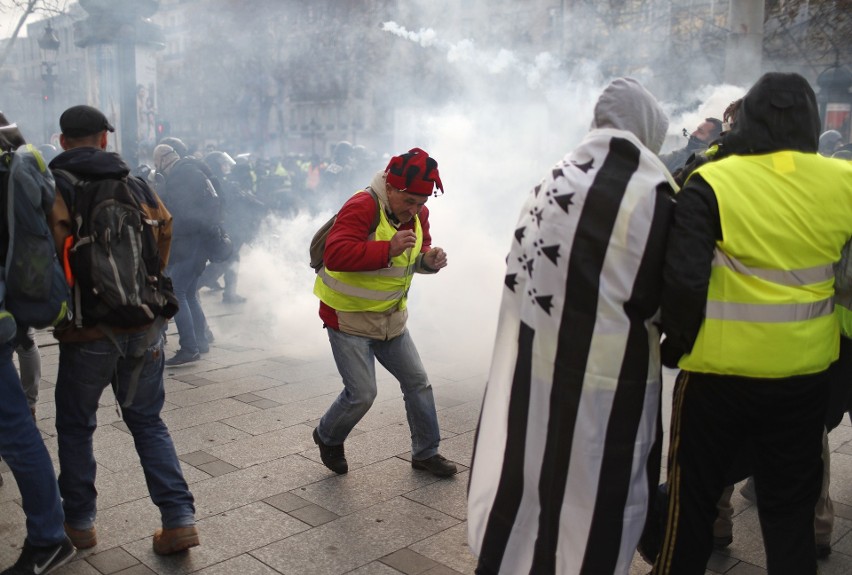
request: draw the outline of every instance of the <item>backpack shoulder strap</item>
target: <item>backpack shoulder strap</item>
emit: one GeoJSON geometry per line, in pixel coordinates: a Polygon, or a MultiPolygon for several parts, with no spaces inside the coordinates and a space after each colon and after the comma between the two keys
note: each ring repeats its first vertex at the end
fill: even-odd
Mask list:
{"type": "Polygon", "coordinates": [[[376,192],[372,188],[368,186],[365,190],[370,193],[376,203],[377,209],[370,230],[371,234],[377,230],[380,220],[381,203],[376,192]]]}
{"type": "Polygon", "coordinates": [[[70,171],[62,169],[53,169],[52,171],[55,177],[57,175],[61,176],[74,186],[78,185],[82,180],[70,171]]]}
{"type": "Polygon", "coordinates": [[[77,176],[68,170],[60,169],[51,169],[52,172],[55,178],[60,177],[67,181],[70,185],[70,189],[59,185],[56,186],[57,190],[62,196],[69,210],[73,212],[75,203],[75,191],[82,182],[77,176]]]}
{"type": "MultiPolygon", "coordinates": [[[[11,229],[14,224],[14,211],[13,198],[10,197],[9,190],[10,168],[14,152],[3,152],[0,156],[0,249],[2,249],[0,256],[0,282],[5,281],[6,275],[5,267],[8,254],[13,243],[13,238],[11,234],[11,229]]],[[[3,295],[0,295],[0,306],[2,306],[3,295]]]]}

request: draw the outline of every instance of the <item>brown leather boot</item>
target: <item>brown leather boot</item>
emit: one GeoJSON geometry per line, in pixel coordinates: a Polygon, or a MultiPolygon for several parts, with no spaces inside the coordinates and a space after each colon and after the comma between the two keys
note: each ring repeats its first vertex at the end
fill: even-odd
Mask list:
{"type": "Polygon", "coordinates": [[[200,545],[198,531],[195,525],[164,529],[158,529],[153,536],[153,549],[156,554],[161,555],[168,555],[180,552],[193,547],[200,545]]]}
{"type": "Polygon", "coordinates": [[[77,549],[81,550],[93,547],[97,544],[97,537],[96,530],[94,526],[88,529],[79,530],[71,527],[66,523],[64,527],[66,534],[77,549]]]}

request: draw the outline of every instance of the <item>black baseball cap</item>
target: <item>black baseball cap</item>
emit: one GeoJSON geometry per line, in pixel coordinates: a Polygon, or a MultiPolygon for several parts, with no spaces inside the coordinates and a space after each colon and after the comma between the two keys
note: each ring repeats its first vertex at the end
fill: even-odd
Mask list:
{"type": "Polygon", "coordinates": [[[102,112],[95,108],[87,105],[78,105],[67,109],[62,114],[59,121],[62,134],[68,137],[74,138],[83,137],[96,134],[104,131],[115,132],[114,128],[108,121],[106,117],[102,112]]]}

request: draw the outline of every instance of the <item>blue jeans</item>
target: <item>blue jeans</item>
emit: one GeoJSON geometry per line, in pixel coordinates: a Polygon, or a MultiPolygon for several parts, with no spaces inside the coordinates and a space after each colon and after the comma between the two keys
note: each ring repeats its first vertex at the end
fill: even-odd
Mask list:
{"type": "MultiPolygon", "coordinates": [[[[96,464],[93,453],[92,437],[97,425],[96,416],[99,400],[105,387],[117,380],[116,399],[121,406],[122,416],[133,437],[151,499],[160,510],[163,527],[170,528],[194,524],[194,499],[185,481],[171,436],[160,416],[165,397],[163,377],[164,363],[162,338],[158,336],[155,341],[145,352],[143,366],[129,406],[123,406],[127,398],[132,361],[122,358],[115,343],[106,338],[90,342],[61,343],[58,373],[55,394],[60,471],[59,482],[67,524],[76,529],[88,529],[94,525],[96,514],[96,464]]],[[[115,335],[124,355],[130,357],[136,349],[145,344],[146,332],[115,335]]]]}
{"type": "Polygon", "coordinates": [[[191,256],[181,261],[170,264],[166,272],[172,279],[174,291],[179,305],[179,310],[174,317],[179,336],[179,345],[181,349],[193,354],[210,345],[206,338],[207,322],[198,297],[198,283],[205,266],[206,258],[199,247],[191,256]]]}
{"type": "Polygon", "coordinates": [[[17,371],[12,361],[13,345],[9,342],[0,346],[0,455],[6,461],[14,476],[21,494],[22,506],[26,516],[27,540],[31,545],[40,546],[54,545],[65,538],[63,526],[64,517],[52,461],[30,412],[17,371]]]}
{"type": "Polygon", "coordinates": [[[321,419],[317,431],[322,442],[329,445],[341,445],[354,427],[369,410],[377,394],[374,358],[378,360],[399,382],[405,403],[407,417],[412,437],[412,458],[420,460],[426,459],[438,453],[440,435],[432,389],[418,353],[407,330],[397,337],[389,340],[380,340],[347,334],[333,329],[327,329],[329,339],[336,364],[343,381],[344,388],[321,419]]]}
{"type": "Polygon", "coordinates": [[[41,358],[39,349],[34,340],[35,329],[31,328],[19,328],[15,340],[15,349],[18,359],[21,381],[29,407],[34,408],[38,402],[41,374],[41,358]]]}

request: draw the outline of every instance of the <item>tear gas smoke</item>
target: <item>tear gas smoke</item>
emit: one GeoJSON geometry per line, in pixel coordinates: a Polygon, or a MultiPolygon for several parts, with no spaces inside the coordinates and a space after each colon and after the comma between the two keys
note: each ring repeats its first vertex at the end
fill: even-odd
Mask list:
{"type": "Polygon", "coordinates": [[[431,29],[422,29],[418,32],[409,31],[395,22],[389,21],[382,24],[382,30],[419,44],[425,48],[435,48],[446,53],[447,62],[471,68],[484,70],[491,74],[516,73],[526,80],[527,87],[538,88],[545,76],[559,68],[559,64],[555,57],[548,52],[543,52],[536,56],[532,64],[525,63],[511,50],[501,48],[495,52],[480,51],[473,40],[465,39],[454,43],[439,39],[437,33],[431,29]]]}
{"type": "MultiPolygon", "coordinates": [[[[450,265],[435,276],[417,276],[411,289],[409,328],[427,365],[438,363],[456,366],[460,374],[482,374],[489,366],[503,281],[505,260],[522,201],[545,172],[581,140],[589,128],[596,99],[610,78],[603,78],[594,63],[584,62],[561,68],[551,54],[541,53],[530,62],[505,49],[493,51],[479,50],[473,40],[445,41],[432,28],[413,32],[393,22],[384,22],[383,30],[444,58],[449,66],[456,67],[466,80],[464,95],[445,105],[399,111],[394,149],[383,152],[395,154],[420,146],[438,161],[446,195],[428,200],[434,245],[446,249],[450,265]],[[523,83],[525,97],[504,98],[507,92],[518,94],[518,83],[523,83]]],[[[251,298],[246,307],[248,321],[223,326],[221,330],[240,330],[248,342],[254,337],[276,340],[286,351],[306,358],[329,356],[328,345],[317,314],[318,300],[312,294],[314,275],[308,265],[307,246],[313,233],[331,214],[327,212],[312,215],[302,212],[289,219],[268,219],[260,235],[265,239],[243,251],[240,273],[240,290],[251,298]]],[[[683,109],[657,95],[666,108],[681,111],[671,119],[669,147],[680,147],[686,142],[678,135],[685,126],[690,132],[707,116],[720,117],[727,105],[745,91],[731,86],[707,87],[696,90],[694,107],[683,109]]],[[[387,160],[378,159],[374,169],[383,169],[387,160]]]]}

